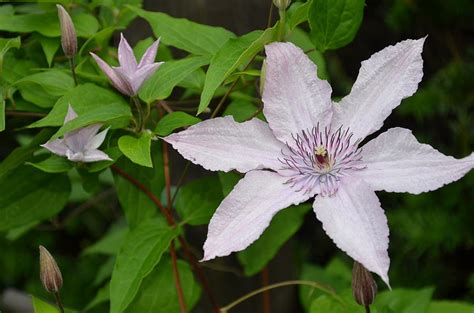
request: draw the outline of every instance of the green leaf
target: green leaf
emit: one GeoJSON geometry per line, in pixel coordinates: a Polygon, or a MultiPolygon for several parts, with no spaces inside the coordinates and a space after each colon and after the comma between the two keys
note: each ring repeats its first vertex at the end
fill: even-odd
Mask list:
{"type": "MultiPolygon", "coordinates": [[[[58,17],[56,12],[49,12],[47,13],[38,14],[4,15],[3,14],[0,20],[0,31],[23,33],[37,32],[48,37],[58,37],[61,35],[59,21],[58,17]]],[[[88,37],[93,35],[99,29],[99,23],[92,14],[82,13],[72,14],[72,18],[78,37],[88,37]]]]}
{"type": "Polygon", "coordinates": [[[309,36],[306,32],[299,28],[295,28],[288,37],[287,40],[293,43],[301,48],[305,51],[311,50],[311,52],[307,53],[308,57],[317,65],[317,74],[319,78],[327,80],[329,76],[327,70],[326,62],[324,56],[320,51],[316,50],[314,45],[311,40],[309,36]]]}
{"type": "Polygon", "coordinates": [[[164,222],[153,218],[142,223],[128,233],[117,257],[110,284],[110,313],[116,313],[123,312],[129,305],[136,295],[142,281],[153,269],[160,260],[162,255],[168,248],[171,242],[179,233],[179,229],[166,226],[164,222]]]}
{"type": "Polygon", "coordinates": [[[285,242],[289,240],[301,226],[304,220],[304,215],[311,209],[311,205],[307,204],[302,204],[304,205],[292,206],[279,212],[272,220],[269,227],[264,232],[260,238],[243,251],[239,252],[237,255],[240,262],[244,268],[245,275],[250,276],[254,275],[261,271],[276,255],[285,242]]]}
{"type": "MultiPolygon", "coordinates": [[[[365,313],[366,311],[364,307],[357,304],[353,298],[352,291],[351,289],[343,291],[340,295],[343,302],[342,303],[333,297],[329,295],[323,295],[319,297],[313,301],[310,308],[309,313],[365,313]]],[[[379,312],[371,305],[371,312],[375,313],[379,312]]]]}
{"type": "Polygon", "coordinates": [[[58,38],[52,38],[39,35],[38,34],[37,38],[42,48],[45,55],[45,57],[49,67],[51,67],[52,61],[60,45],[60,39],[58,38]]]}
{"type": "Polygon", "coordinates": [[[226,197],[233,189],[238,182],[243,176],[241,174],[234,172],[218,172],[219,179],[221,183],[222,191],[224,197],[226,197]]]}
{"type": "MultiPolygon", "coordinates": [[[[225,116],[230,115],[234,117],[235,121],[239,122],[243,122],[247,120],[251,117],[260,110],[250,101],[245,100],[241,99],[236,99],[231,102],[226,108],[222,115],[225,116]]],[[[261,119],[263,119],[263,115],[261,111],[257,116],[261,119]]]]}
{"type": "Polygon", "coordinates": [[[34,311],[36,313],[60,313],[60,310],[56,307],[33,296],[32,295],[32,300],[34,311]]]}
{"type": "Polygon", "coordinates": [[[207,177],[199,178],[183,186],[179,192],[176,202],[176,208],[183,221],[191,225],[200,225],[207,224],[220,203],[223,199],[220,182],[217,176],[209,176],[207,177]]]}
{"type": "Polygon", "coordinates": [[[434,301],[429,304],[429,305],[427,313],[473,313],[474,311],[474,305],[468,303],[451,301],[434,301]]]}
{"type": "MultiPolygon", "coordinates": [[[[40,299],[33,296],[32,297],[32,302],[34,310],[34,313],[60,313],[60,310],[56,307],[40,299]]],[[[75,311],[67,309],[65,309],[65,313],[74,313],[75,311]]]]}
{"type": "Polygon", "coordinates": [[[126,126],[131,118],[130,106],[122,97],[108,89],[103,88],[87,82],[86,84],[75,87],[57,101],[53,108],[46,117],[28,126],[29,128],[55,126],[62,126],[62,125],[70,103],[78,115],[78,118],[64,125],[60,131],[54,137],[58,137],[68,131],[95,123],[107,123],[114,127],[119,127],[126,126]]]}
{"type": "Polygon", "coordinates": [[[21,38],[19,35],[18,37],[10,38],[0,38],[0,78],[2,73],[4,55],[12,48],[20,48],[21,44],[21,38]]]}
{"type": "Polygon", "coordinates": [[[164,13],[158,12],[149,12],[136,7],[128,6],[129,9],[148,21],[156,37],[161,39],[164,44],[172,46],[197,55],[213,55],[221,48],[228,39],[235,37],[233,33],[221,27],[214,27],[200,24],[181,18],[174,18],[164,13]]]}
{"type": "MultiPolygon", "coordinates": [[[[156,215],[157,210],[156,206],[142,191],[125,179],[118,175],[114,176],[118,198],[121,206],[124,211],[129,227],[134,228],[141,222],[156,215]]],[[[121,169],[145,185],[153,194],[159,198],[164,187],[163,160],[162,162],[161,144],[157,144],[152,147],[154,168],[143,167],[133,163],[128,158],[120,158],[116,164],[121,169]]]]}
{"type": "Polygon", "coordinates": [[[133,162],[140,165],[148,167],[153,167],[150,148],[151,144],[151,139],[152,137],[150,132],[146,131],[141,133],[140,137],[138,138],[128,135],[123,136],[119,138],[118,143],[119,148],[123,154],[133,162]]]}
{"type": "Polygon", "coordinates": [[[2,98],[0,101],[0,132],[4,130],[5,130],[5,100],[2,98]]]}
{"type": "Polygon", "coordinates": [[[98,290],[96,295],[87,305],[84,309],[83,311],[88,311],[97,306],[101,304],[109,301],[110,287],[109,283],[106,284],[106,285],[98,290]]]}
{"type": "Polygon", "coordinates": [[[262,50],[265,44],[269,43],[275,39],[277,26],[263,31],[254,31],[241,37],[230,39],[216,54],[212,59],[208,70],[206,76],[204,88],[201,96],[198,110],[198,114],[202,113],[208,106],[214,95],[217,89],[237,68],[247,66],[258,52],[262,50]]]}
{"type": "Polygon", "coordinates": [[[58,97],[64,95],[74,87],[74,81],[72,77],[68,74],[62,71],[56,69],[53,69],[42,72],[33,74],[25,77],[15,83],[20,85],[23,83],[31,83],[42,87],[49,95],[58,97]]]}
{"type": "Polygon", "coordinates": [[[48,173],[60,173],[69,171],[73,166],[71,162],[66,159],[66,158],[55,155],[51,155],[50,157],[44,160],[37,163],[27,162],[25,163],[32,166],[33,166],[38,169],[48,173]]]}
{"type": "MultiPolygon", "coordinates": [[[[339,292],[349,287],[351,283],[352,275],[351,270],[339,258],[333,258],[325,268],[312,264],[307,263],[303,265],[300,276],[301,281],[302,280],[314,281],[332,288],[337,292],[339,292]],[[337,271],[333,270],[337,267],[337,271]],[[349,276],[347,278],[347,271],[349,276]]],[[[320,292],[308,286],[300,286],[299,291],[300,302],[305,309],[305,311],[309,311],[311,304],[317,297],[321,296],[320,292]]]]}
{"type": "Polygon", "coordinates": [[[361,24],[363,17],[363,12],[365,4],[365,0],[313,0],[309,8],[308,17],[311,30],[311,38],[317,49],[323,52],[330,49],[336,49],[344,46],[350,43],[354,38],[361,24]]]}
{"type": "Polygon", "coordinates": [[[209,64],[210,60],[210,56],[199,56],[195,57],[190,57],[175,61],[168,61],[161,65],[157,72],[148,79],[141,88],[139,94],[140,98],[145,102],[150,103],[156,100],[160,100],[168,98],[171,94],[174,87],[190,74],[205,65],[209,64]]]}
{"type": "Polygon", "coordinates": [[[43,172],[28,166],[23,166],[9,173],[0,179],[0,211],[0,231],[8,230],[12,228],[24,225],[49,218],[61,211],[68,201],[71,190],[71,186],[68,177],[62,174],[56,174],[54,175],[43,172]]]}
{"type": "Polygon", "coordinates": [[[107,255],[114,255],[118,254],[121,246],[125,239],[128,232],[128,228],[124,225],[113,225],[110,229],[102,238],[92,245],[83,250],[82,255],[100,254],[107,255]]]}
{"type": "Polygon", "coordinates": [[[385,291],[378,294],[375,301],[375,305],[380,311],[385,312],[408,313],[413,313],[426,312],[428,308],[434,289],[430,287],[419,290],[403,289],[397,289],[390,291],[385,291]]]}
{"type": "Polygon", "coordinates": [[[39,145],[45,143],[51,135],[51,130],[44,129],[38,133],[28,145],[14,149],[0,164],[0,180],[11,171],[22,165],[31,158],[34,152],[41,148],[39,145]]]}
{"type": "MultiPolygon", "coordinates": [[[[144,279],[139,293],[126,311],[126,313],[180,313],[179,301],[174,282],[173,271],[170,258],[167,257],[162,259],[153,272],[148,277],[144,279]]],[[[200,287],[195,281],[191,270],[188,264],[182,260],[178,260],[178,267],[180,279],[187,310],[191,312],[192,308],[196,305],[200,297],[200,287]]]]}
{"type": "Polygon", "coordinates": [[[311,1],[309,1],[305,3],[297,2],[293,3],[287,12],[287,22],[290,29],[291,30],[292,30],[297,26],[302,23],[308,20],[308,13],[311,1]]]}
{"type": "Polygon", "coordinates": [[[155,129],[155,133],[156,133],[160,136],[167,136],[175,130],[179,128],[193,125],[200,122],[201,119],[181,111],[177,111],[166,115],[159,121],[155,129]]]}

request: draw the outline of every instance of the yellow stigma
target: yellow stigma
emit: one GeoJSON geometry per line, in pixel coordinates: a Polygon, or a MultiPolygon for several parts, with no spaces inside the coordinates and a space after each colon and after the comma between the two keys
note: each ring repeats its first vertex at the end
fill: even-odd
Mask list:
{"type": "Polygon", "coordinates": [[[316,147],[314,152],[316,156],[318,156],[325,157],[327,153],[327,151],[325,147],[323,146],[320,146],[316,147]]]}

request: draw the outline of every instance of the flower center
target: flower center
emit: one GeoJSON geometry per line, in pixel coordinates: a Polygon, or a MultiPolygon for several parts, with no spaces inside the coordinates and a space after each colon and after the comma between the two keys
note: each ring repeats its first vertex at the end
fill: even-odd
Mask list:
{"type": "Polygon", "coordinates": [[[338,189],[341,179],[354,171],[365,169],[361,155],[362,150],[358,147],[359,141],[352,142],[352,134],[349,129],[340,128],[333,132],[328,126],[324,130],[320,130],[319,125],[311,129],[304,130],[297,134],[292,136],[295,142],[287,143],[287,149],[282,152],[282,157],[278,160],[284,165],[279,172],[284,176],[289,177],[287,183],[299,191],[304,190],[305,193],[318,193],[324,196],[332,196],[338,189]]]}

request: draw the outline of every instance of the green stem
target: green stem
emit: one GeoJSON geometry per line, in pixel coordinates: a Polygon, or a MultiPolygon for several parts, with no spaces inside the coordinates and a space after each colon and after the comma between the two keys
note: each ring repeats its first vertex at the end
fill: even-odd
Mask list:
{"type": "Polygon", "coordinates": [[[57,305],[61,313],[64,313],[64,307],[63,307],[59,293],[60,292],[56,292],[54,293],[57,305]]]}
{"type": "Polygon", "coordinates": [[[69,58],[69,61],[71,70],[75,85],[76,86],[78,85],[77,76],[76,77],[75,66],[74,57],[70,57],[72,58],[69,58]]]}
{"type": "Polygon", "coordinates": [[[221,313],[227,313],[231,309],[243,302],[259,294],[267,291],[273,289],[281,287],[296,285],[302,285],[312,287],[318,289],[331,295],[338,301],[342,303],[342,301],[339,297],[333,290],[318,283],[317,282],[300,280],[289,280],[291,281],[286,281],[269,285],[265,287],[256,290],[245,295],[226,306],[221,309],[221,313]]]}
{"type": "Polygon", "coordinates": [[[131,97],[131,98],[136,108],[137,112],[137,132],[139,133],[143,130],[144,126],[144,121],[143,110],[140,102],[136,95],[131,97]]]}
{"type": "Polygon", "coordinates": [[[279,22],[278,37],[277,36],[278,41],[280,41],[284,40],[286,27],[286,10],[279,9],[279,14],[280,18],[279,22]]]}

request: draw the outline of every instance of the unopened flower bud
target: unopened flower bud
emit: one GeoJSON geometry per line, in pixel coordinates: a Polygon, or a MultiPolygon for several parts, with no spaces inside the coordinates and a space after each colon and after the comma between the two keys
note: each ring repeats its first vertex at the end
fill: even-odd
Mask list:
{"type": "Polygon", "coordinates": [[[60,5],[56,5],[58,10],[58,14],[60,22],[61,36],[61,42],[62,48],[66,57],[71,58],[76,54],[77,50],[77,38],[75,29],[71,18],[67,11],[60,5]]]}
{"type": "Polygon", "coordinates": [[[57,293],[62,286],[63,282],[62,276],[58,266],[56,262],[52,256],[47,249],[40,245],[39,247],[40,257],[40,278],[43,285],[46,290],[51,293],[57,293]]]}
{"type": "Polygon", "coordinates": [[[290,5],[291,1],[292,0],[273,0],[274,5],[280,10],[284,10],[290,5]]]}
{"type": "Polygon", "coordinates": [[[377,291],[377,285],[370,272],[361,264],[354,260],[352,275],[352,287],[353,295],[357,303],[363,306],[368,306],[374,302],[377,291]]]}

